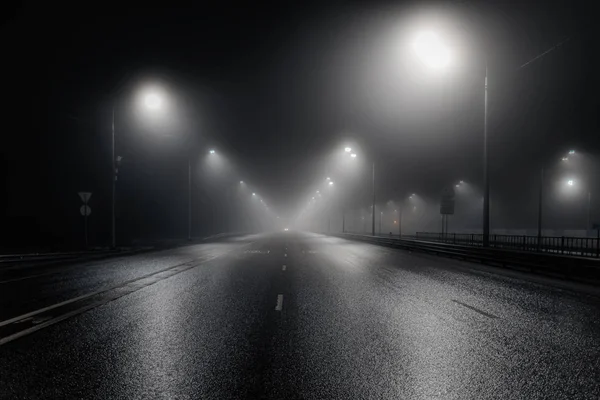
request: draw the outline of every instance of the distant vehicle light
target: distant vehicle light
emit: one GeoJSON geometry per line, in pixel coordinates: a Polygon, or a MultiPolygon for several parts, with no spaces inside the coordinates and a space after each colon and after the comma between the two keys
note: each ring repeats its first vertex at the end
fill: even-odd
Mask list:
{"type": "Polygon", "coordinates": [[[345,152],[351,152],[351,148],[349,147],[345,147],[345,152]]]}
{"type": "Polygon", "coordinates": [[[351,155],[352,158],[356,158],[357,156],[357,154],[353,153],[351,155]]]}
{"type": "Polygon", "coordinates": [[[569,153],[571,155],[575,154],[575,150],[570,150],[569,153]]]}
{"type": "Polygon", "coordinates": [[[284,231],[288,231],[288,228],[285,228],[284,231]]]}

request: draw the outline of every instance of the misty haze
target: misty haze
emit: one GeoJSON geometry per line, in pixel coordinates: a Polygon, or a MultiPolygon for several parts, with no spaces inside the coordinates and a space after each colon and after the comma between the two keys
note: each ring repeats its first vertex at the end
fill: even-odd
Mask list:
{"type": "Polygon", "coordinates": [[[0,399],[600,399],[600,158],[597,37],[591,6],[577,1],[484,2],[276,2],[204,4],[177,8],[117,3],[82,4],[16,3],[2,15],[0,25],[3,54],[2,237],[0,244],[0,399]]]}

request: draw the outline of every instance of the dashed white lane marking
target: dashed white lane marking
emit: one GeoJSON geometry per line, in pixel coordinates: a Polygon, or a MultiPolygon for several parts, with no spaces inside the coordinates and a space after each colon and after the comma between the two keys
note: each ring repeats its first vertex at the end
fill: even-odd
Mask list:
{"type": "Polygon", "coordinates": [[[284,295],[280,294],[277,297],[277,303],[275,309],[277,311],[281,311],[282,309],[283,300],[283,296],[284,295]]]}
{"type": "Polygon", "coordinates": [[[284,257],[287,257],[287,253],[284,253],[284,257]]]}
{"type": "Polygon", "coordinates": [[[282,267],[282,271],[286,271],[286,267],[287,269],[286,265],[283,265],[282,267]]]}

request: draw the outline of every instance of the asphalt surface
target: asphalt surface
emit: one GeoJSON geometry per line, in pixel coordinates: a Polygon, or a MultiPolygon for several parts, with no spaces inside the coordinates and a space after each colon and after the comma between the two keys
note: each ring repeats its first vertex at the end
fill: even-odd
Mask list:
{"type": "Polygon", "coordinates": [[[32,268],[0,274],[0,328],[0,338],[15,337],[0,345],[0,399],[74,398],[87,399],[497,399],[600,399],[600,298],[574,289],[565,290],[549,284],[483,271],[474,264],[312,234],[289,232],[250,236],[115,259],[48,269],[32,268]]]}

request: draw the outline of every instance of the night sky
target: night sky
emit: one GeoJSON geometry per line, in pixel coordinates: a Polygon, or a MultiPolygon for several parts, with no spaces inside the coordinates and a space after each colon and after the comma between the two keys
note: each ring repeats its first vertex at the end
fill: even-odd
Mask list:
{"type": "MultiPolygon", "coordinates": [[[[224,230],[222,215],[235,222],[235,213],[222,207],[227,185],[201,179],[202,158],[210,147],[227,156],[235,172],[227,181],[246,180],[282,215],[292,216],[325,173],[323,159],[348,138],[360,143],[365,159],[378,161],[377,197],[383,201],[416,192],[436,200],[443,186],[462,178],[480,189],[482,182],[483,79],[486,61],[489,69],[489,133],[491,146],[492,228],[533,228],[536,224],[538,175],[542,164],[551,171],[568,149],[574,148],[585,156],[585,190],[596,196],[594,215],[600,218],[600,187],[597,183],[598,150],[598,46],[595,31],[583,2],[501,2],[387,3],[340,2],[235,4],[222,2],[174,9],[79,3],[75,6],[25,4],[7,13],[2,22],[3,122],[3,239],[6,246],[25,246],[29,243],[67,245],[81,236],[78,190],[92,191],[92,240],[99,245],[108,241],[110,208],[110,143],[111,111],[114,106],[118,154],[125,158],[119,177],[118,214],[123,242],[142,237],[174,237],[186,235],[188,156],[194,160],[194,227],[197,236],[224,230]],[[439,27],[464,54],[456,73],[427,78],[399,50],[409,33],[423,24],[439,27]],[[176,124],[150,129],[137,121],[130,105],[137,84],[148,79],[161,82],[176,100],[176,124]],[[521,65],[567,39],[561,46],[521,69],[521,65]]],[[[549,197],[548,224],[561,228],[578,228],[585,201],[567,207],[549,197]]],[[[365,171],[347,207],[367,207],[370,200],[369,167],[365,171]]]]}

